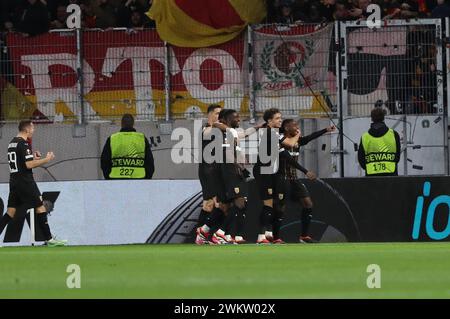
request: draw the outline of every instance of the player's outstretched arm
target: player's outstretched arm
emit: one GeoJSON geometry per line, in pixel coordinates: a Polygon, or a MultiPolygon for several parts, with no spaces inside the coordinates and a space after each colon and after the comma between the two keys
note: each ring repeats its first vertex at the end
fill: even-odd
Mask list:
{"type": "Polygon", "coordinates": [[[306,136],[302,136],[299,141],[299,145],[302,146],[307,144],[311,141],[327,133],[328,133],[332,132],[336,130],[336,126],[332,125],[326,128],[315,132],[311,134],[306,136]]]}
{"type": "Polygon", "coordinates": [[[34,159],[26,162],[26,166],[28,169],[32,169],[43,165],[49,162],[55,158],[55,156],[53,152],[48,152],[45,158],[41,159],[34,159]]]}

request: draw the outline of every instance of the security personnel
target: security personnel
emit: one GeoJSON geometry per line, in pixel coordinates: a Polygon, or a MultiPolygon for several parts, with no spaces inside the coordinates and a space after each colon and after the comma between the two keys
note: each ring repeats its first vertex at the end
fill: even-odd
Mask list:
{"type": "Polygon", "coordinates": [[[120,132],[112,134],[107,140],[103,149],[101,157],[101,166],[103,173],[105,179],[151,179],[154,172],[154,161],[149,142],[143,133],[137,132],[134,128],[134,117],[130,114],[124,114],[121,121],[121,128],[120,132]]]}
{"type": "Polygon", "coordinates": [[[398,174],[397,168],[400,157],[400,139],[399,135],[395,130],[388,128],[384,122],[385,113],[383,109],[379,108],[375,108],[371,112],[372,123],[369,131],[362,135],[358,152],[358,160],[361,166],[365,171],[367,176],[397,176],[398,174]]]}

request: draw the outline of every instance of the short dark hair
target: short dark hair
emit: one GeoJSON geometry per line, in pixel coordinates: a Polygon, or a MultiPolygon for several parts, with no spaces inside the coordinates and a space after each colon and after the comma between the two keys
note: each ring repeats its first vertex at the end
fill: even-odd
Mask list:
{"type": "Polygon", "coordinates": [[[18,129],[20,132],[24,132],[26,128],[30,126],[32,123],[32,121],[30,120],[23,120],[19,122],[18,129]]]}
{"type": "Polygon", "coordinates": [[[220,108],[221,108],[221,106],[217,104],[212,104],[208,106],[207,111],[208,114],[214,111],[215,109],[220,108]]]}
{"type": "Polygon", "coordinates": [[[284,134],[286,130],[286,126],[294,122],[294,119],[290,118],[291,119],[284,119],[282,122],[282,124],[279,131],[284,134]]]}
{"type": "Polygon", "coordinates": [[[371,116],[372,122],[376,123],[383,122],[385,117],[385,115],[386,111],[379,107],[375,107],[371,112],[371,116]]]}
{"type": "Polygon", "coordinates": [[[134,119],[132,115],[127,113],[122,116],[121,123],[121,127],[124,128],[133,128],[134,126],[134,119]]]}
{"type": "Polygon", "coordinates": [[[219,120],[223,120],[227,121],[230,116],[235,113],[236,113],[236,110],[230,109],[222,109],[219,114],[219,120]]]}
{"type": "Polygon", "coordinates": [[[270,108],[264,112],[263,117],[264,121],[267,122],[274,117],[275,114],[280,113],[279,109],[275,108],[270,108]]]}

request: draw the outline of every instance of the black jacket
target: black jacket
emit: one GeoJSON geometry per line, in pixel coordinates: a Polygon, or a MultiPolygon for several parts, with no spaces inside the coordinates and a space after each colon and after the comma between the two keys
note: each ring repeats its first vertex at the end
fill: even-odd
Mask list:
{"type": "Polygon", "coordinates": [[[30,36],[34,36],[39,34],[46,33],[49,29],[49,14],[46,6],[39,1],[32,5],[31,4],[26,8],[24,12],[21,20],[19,24],[18,31],[29,34],[30,36]]]}
{"type": "MultiPolygon", "coordinates": [[[[111,171],[112,167],[110,137],[108,137],[103,149],[101,156],[101,166],[103,173],[105,179],[111,179],[109,175],[111,171]]],[[[145,179],[151,179],[154,173],[155,169],[154,164],[154,160],[149,142],[147,138],[145,138],[145,157],[144,161],[145,169],[146,174],[145,179]]],[[[126,129],[122,128],[119,132],[136,132],[135,128],[131,129],[126,129]]]]}
{"type": "MultiPolygon", "coordinates": [[[[368,132],[371,136],[376,137],[380,137],[386,134],[389,129],[384,122],[379,123],[372,123],[370,128],[368,132]]],[[[362,139],[361,137],[358,152],[358,159],[360,166],[364,169],[366,168],[365,151],[362,143],[362,139]]],[[[398,133],[394,129],[394,134],[396,142],[396,147],[395,162],[398,163],[400,159],[401,151],[400,138],[398,133]]],[[[397,166],[395,173],[387,173],[379,174],[376,176],[398,176],[397,166]]]]}

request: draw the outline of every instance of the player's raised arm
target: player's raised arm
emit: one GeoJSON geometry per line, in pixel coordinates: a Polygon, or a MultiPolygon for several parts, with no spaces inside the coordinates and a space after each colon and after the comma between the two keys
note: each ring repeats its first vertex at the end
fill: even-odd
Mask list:
{"type": "Polygon", "coordinates": [[[307,144],[311,141],[327,133],[334,132],[336,129],[334,125],[332,125],[326,128],[315,132],[309,135],[305,136],[301,136],[299,140],[299,145],[302,146],[307,144]]]}
{"type": "Polygon", "coordinates": [[[28,169],[32,169],[43,165],[51,161],[55,158],[55,156],[53,152],[47,152],[46,157],[42,159],[31,159],[26,161],[26,166],[28,169]]]}

